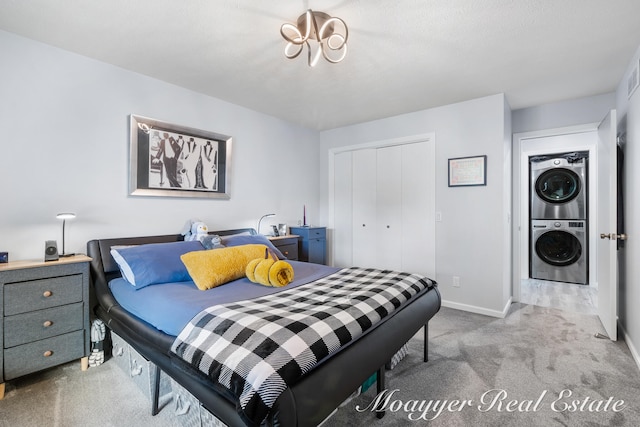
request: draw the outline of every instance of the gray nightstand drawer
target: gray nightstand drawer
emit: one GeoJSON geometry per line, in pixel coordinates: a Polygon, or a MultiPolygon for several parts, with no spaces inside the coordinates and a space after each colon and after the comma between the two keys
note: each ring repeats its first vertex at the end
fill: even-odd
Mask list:
{"type": "Polygon", "coordinates": [[[83,285],[83,277],[81,273],[76,275],[55,277],[22,282],[7,283],[4,287],[4,315],[7,316],[63,305],[83,301],[83,295],[82,289],[83,285]]]}
{"type": "Polygon", "coordinates": [[[4,320],[4,347],[8,348],[34,341],[52,337],[74,331],[83,329],[83,303],[76,303],[74,304],[57,307],[6,317],[4,320]]]}
{"type": "Polygon", "coordinates": [[[84,330],[80,330],[74,332],[14,347],[4,351],[4,374],[5,380],[9,380],[34,372],[74,360],[84,356],[84,330]]]}
{"type": "Polygon", "coordinates": [[[298,246],[297,242],[292,244],[287,244],[279,246],[278,247],[278,248],[283,255],[289,260],[297,260],[298,258],[298,246]]]}

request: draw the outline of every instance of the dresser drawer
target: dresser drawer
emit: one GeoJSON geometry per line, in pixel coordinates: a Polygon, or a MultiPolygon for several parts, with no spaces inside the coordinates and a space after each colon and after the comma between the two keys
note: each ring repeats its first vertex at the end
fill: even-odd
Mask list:
{"type": "Polygon", "coordinates": [[[291,227],[290,230],[292,234],[299,235],[303,240],[318,239],[326,239],[326,227],[291,227]]]}
{"type": "Polygon", "coordinates": [[[4,320],[4,347],[7,348],[59,335],[78,330],[83,329],[83,303],[77,303],[58,307],[6,317],[4,320]]]}
{"type": "Polygon", "coordinates": [[[4,287],[4,314],[7,316],[53,307],[83,301],[83,294],[82,290],[83,282],[83,274],[74,275],[54,277],[21,282],[7,283],[4,287]]]}
{"type": "Polygon", "coordinates": [[[293,244],[289,244],[281,245],[277,246],[281,253],[289,260],[297,260],[298,258],[298,244],[296,243],[291,243],[293,244]]]}
{"type": "Polygon", "coordinates": [[[80,330],[74,332],[10,348],[4,350],[4,374],[5,380],[9,380],[34,372],[74,360],[84,356],[84,330],[80,330]]]}

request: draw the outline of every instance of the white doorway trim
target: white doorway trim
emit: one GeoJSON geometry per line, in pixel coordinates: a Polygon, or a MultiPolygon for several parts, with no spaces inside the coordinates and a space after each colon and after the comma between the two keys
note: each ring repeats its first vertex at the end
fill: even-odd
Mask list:
{"type": "MultiPolygon", "coordinates": [[[[588,151],[590,159],[595,159],[596,152],[595,146],[581,145],[566,145],[552,149],[547,146],[536,145],[536,139],[591,132],[596,135],[599,123],[591,123],[581,125],[530,132],[518,133],[513,135],[512,165],[513,195],[512,201],[513,205],[512,241],[513,255],[512,259],[513,267],[512,288],[513,302],[521,302],[521,281],[528,277],[529,245],[529,211],[528,207],[529,187],[529,156],[547,154],[555,152],[588,151]]],[[[593,207],[596,201],[592,200],[594,192],[589,190],[589,202],[593,207]]],[[[592,243],[593,227],[590,227],[589,248],[593,247],[592,243]]],[[[589,182],[595,182],[596,176],[589,172],[589,182]]],[[[589,217],[589,222],[593,224],[593,218],[589,217]]],[[[590,267],[594,264],[589,260],[590,267]]],[[[593,277],[594,270],[589,275],[593,277]]]]}

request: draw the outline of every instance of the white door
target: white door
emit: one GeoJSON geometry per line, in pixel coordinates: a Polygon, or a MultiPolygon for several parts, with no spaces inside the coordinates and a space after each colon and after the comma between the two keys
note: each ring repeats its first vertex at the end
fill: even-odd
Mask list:
{"type": "Polygon", "coordinates": [[[353,265],[357,267],[375,267],[377,252],[376,225],[377,221],[376,190],[377,181],[376,168],[376,149],[363,149],[352,151],[352,195],[353,247],[352,257],[353,265]]]}
{"type": "Polygon", "coordinates": [[[379,268],[400,271],[402,270],[402,257],[401,240],[403,233],[402,215],[403,203],[401,188],[402,184],[402,145],[380,148],[376,150],[377,158],[377,187],[376,196],[377,228],[376,237],[377,259],[375,265],[379,268]]]}
{"type": "Polygon", "coordinates": [[[598,313],[605,330],[611,340],[617,340],[617,295],[618,285],[617,262],[617,190],[616,111],[612,110],[598,126],[597,159],[597,227],[596,231],[599,236],[597,250],[598,313]]]}
{"type": "Polygon", "coordinates": [[[436,278],[435,234],[436,230],[435,213],[435,184],[436,176],[433,172],[435,168],[435,144],[433,140],[410,144],[402,145],[402,221],[403,229],[401,249],[402,253],[402,270],[413,273],[419,273],[432,278],[436,278]]]}
{"type": "Polygon", "coordinates": [[[352,230],[353,222],[352,193],[352,152],[348,151],[347,152],[337,153],[334,157],[334,203],[333,246],[333,265],[339,267],[345,267],[353,265],[352,256],[352,246],[353,234],[352,230]]]}

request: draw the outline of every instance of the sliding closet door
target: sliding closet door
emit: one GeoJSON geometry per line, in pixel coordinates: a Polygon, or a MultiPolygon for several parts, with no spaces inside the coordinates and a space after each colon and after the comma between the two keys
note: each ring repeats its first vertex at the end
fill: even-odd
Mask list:
{"type": "Polygon", "coordinates": [[[430,140],[418,143],[402,145],[402,184],[401,188],[402,198],[402,220],[403,228],[401,248],[402,256],[402,270],[425,275],[432,278],[436,278],[435,255],[435,160],[435,142],[430,140]]]}
{"type": "Polygon", "coordinates": [[[430,277],[436,277],[435,260],[435,142],[432,137],[421,141],[394,145],[358,149],[334,154],[333,192],[334,230],[334,266],[354,266],[391,269],[424,274],[430,277]]]}
{"type": "Polygon", "coordinates": [[[352,151],[337,153],[334,157],[334,198],[333,265],[339,267],[346,267],[354,265],[352,257],[353,237],[352,180],[352,151]]]}
{"type": "Polygon", "coordinates": [[[403,206],[402,191],[402,145],[380,148],[376,150],[376,175],[377,187],[376,191],[377,233],[377,258],[374,264],[379,268],[397,270],[402,270],[402,253],[401,242],[403,230],[402,217],[403,206]]]}
{"type": "Polygon", "coordinates": [[[377,213],[376,196],[377,181],[376,176],[376,166],[377,158],[375,149],[363,149],[352,151],[352,205],[353,209],[352,222],[353,235],[352,256],[353,265],[361,267],[375,267],[378,249],[380,245],[376,236],[377,213]]]}

